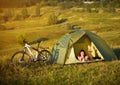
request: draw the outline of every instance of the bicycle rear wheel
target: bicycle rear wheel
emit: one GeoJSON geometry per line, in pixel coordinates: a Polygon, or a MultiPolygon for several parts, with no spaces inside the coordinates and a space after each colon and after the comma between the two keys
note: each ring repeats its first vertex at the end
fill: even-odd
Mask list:
{"type": "Polygon", "coordinates": [[[40,60],[44,63],[49,64],[47,63],[52,63],[52,54],[47,50],[43,50],[41,51],[40,51],[38,56],[38,60],[40,60]]]}
{"type": "Polygon", "coordinates": [[[11,61],[14,65],[18,65],[25,66],[30,64],[30,57],[26,52],[22,51],[17,51],[19,52],[16,52],[12,55],[11,60],[11,61]]]}

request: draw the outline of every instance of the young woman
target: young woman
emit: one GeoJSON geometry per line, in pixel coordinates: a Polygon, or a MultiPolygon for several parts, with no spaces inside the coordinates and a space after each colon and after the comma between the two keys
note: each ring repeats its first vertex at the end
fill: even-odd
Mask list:
{"type": "Polygon", "coordinates": [[[79,61],[83,62],[88,61],[88,56],[86,56],[86,54],[84,50],[82,50],[78,53],[80,54],[77,56],[79,61]]]}

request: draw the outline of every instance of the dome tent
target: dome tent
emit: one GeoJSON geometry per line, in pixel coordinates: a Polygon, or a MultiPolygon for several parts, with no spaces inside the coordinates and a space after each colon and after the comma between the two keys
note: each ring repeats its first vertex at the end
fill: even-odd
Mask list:
{"type": "Polygon", "coordinates": [[[116,60],[117,58],[113,51],[112,50],[106,43],[106,42],[97,35],[89,31],[85,30],[76,30],[71,33],[64,35],[56,44],[53,48],[52,51],[52,56],[53,54],[52,61],[53,63],[64,64],[79,63],[81,63],[77,58],[76,56],[78,55],[80,50],[84,49],[87,54],[88,52],[88,48],[89,46],[92,50],[92,55],[95,59],[95,57],[99,57],[100,59],[98,60],[103,60],[107,61],[116,60]]]}

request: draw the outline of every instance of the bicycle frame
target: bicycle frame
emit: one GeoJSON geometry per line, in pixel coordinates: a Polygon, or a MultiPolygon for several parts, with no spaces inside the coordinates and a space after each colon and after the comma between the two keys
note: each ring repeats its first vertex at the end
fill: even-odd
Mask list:
{"type": "MultiPolygon", "coordinates": [[[[26,48],[30,55],[33,59],[34,60],[36,61],[37,59],[38,53],[37,49],[34,48],[29,45],[30,44],[25,43],[25,46],[24,47],[26,48]],[[34,55],[30,48],[31,48],[36,51],[36,55],[34,55]]],[[[27,51],[25,50],[24,50],[25,52],[27,51]]]]}

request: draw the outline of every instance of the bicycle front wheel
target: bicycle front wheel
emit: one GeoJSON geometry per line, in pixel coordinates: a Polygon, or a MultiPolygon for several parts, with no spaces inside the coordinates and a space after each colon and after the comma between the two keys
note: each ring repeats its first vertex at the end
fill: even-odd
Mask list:
{"type": "Polygon", "coordinates": [[[17,51],[19,52],[14,53],[12,57],[11,58],[11,62],[16,65],[26,66],[27,65],[30,63],[30,57],[26,52],[22,51],[17,51]]]}
{"type": "Polygon", "coordinates": [[[51,57],[52,59],[52,54],[47,50],[43,50],[41,51],[40,51],[38,56],[38,60],[41,60],[45,63],[52,63],[51,57]]]}

